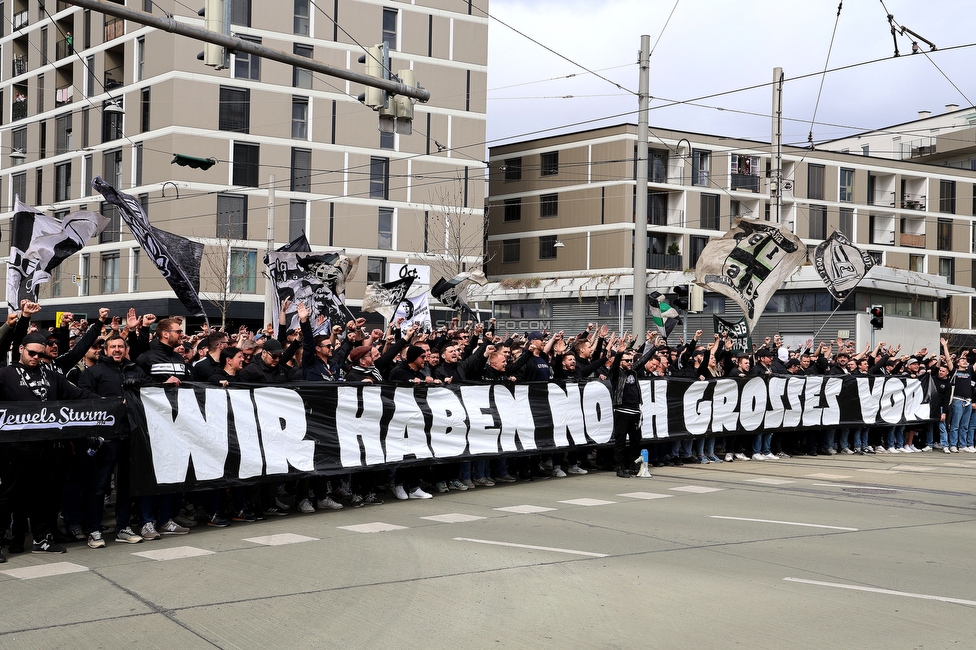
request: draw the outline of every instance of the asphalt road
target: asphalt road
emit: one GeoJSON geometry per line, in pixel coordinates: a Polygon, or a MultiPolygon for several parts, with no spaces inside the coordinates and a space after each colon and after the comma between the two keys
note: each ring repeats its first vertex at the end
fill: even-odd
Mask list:
{"type": "Polygon", "coordinates": [[[927,453],[876,457],[838,456],[656,469],[652,479],[621,479],[608,472],[437,495],[432,500],[397,502],[388,493],[386,505],[286,517],[220,529],[198,527],[186,536],[96,550],[77,543],[61,556],[17,555],[0,567],[0,648],[417,648],[556,647],[583,648],[976,648],[976,575],[973,549],[976,517],[976,456],[927,453]],[[135,555],[166,551],[172,560],[135,555]]]}

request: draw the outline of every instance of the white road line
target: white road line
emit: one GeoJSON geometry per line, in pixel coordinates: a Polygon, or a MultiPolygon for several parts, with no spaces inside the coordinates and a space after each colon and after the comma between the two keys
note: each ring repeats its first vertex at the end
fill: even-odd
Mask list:
{"type": "Polygon", "coordinates": [[[723,516],[715,516],[714,514],[711,518],[730,520],[753,522],[787,525],[828,529],[856,532],[859,530],[855,528],[832,526],[807,523],[760,519],[723,516]]]}
{"type": "Polygon", "coordinates": [[[546,551],[601,558],[610,556],[606,554],[568,549],[529,545],[479,539],[465,538],[454,538],[455,541],[464,541],[491,545],[495,545],[526,549],[546,551]]]}
{"type": "Polygon", "coordinates": [[[937,601],[972,606],[976,605],[976,601],[931,595],[869,587],[847,584],[825,582],[795,578],[787,577],[784,581],[845,589],[890,595],[937,601]]]}

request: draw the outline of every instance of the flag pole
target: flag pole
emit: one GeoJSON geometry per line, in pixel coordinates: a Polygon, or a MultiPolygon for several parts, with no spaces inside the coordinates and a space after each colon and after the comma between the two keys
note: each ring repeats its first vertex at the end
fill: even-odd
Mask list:
{"type": "Polygon", "coordinates": [[[842,301],[828,316],[828,317],[821,326],[819,330],[815,333],[813,337],[814,341],[815,341],[817,337],[823,330],[826,326],[832,316],[844,305],[842,301]]]}

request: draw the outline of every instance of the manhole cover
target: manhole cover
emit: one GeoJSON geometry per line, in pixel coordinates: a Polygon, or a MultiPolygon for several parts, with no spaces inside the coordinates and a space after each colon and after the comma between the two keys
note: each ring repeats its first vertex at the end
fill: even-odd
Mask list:
{"type": "Polygon", "coordinates": [[[897,493],[897,490],[891,489],[877,489],[865,488],[850,487],[846,488],[842,488],[843,491],[852,493],[865,494],[875,494],[879,495],[886,494],[893,494],[897,493]]]}

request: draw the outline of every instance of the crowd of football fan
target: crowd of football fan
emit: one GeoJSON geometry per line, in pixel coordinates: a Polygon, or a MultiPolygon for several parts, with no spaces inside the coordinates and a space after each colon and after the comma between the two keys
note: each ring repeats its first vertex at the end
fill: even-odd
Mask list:
{"type": "Polygon", "coordinates": [[[459,323],[425,334],[393,322],[387,330],[366,331],[364,319],[333,326],[311,316],[304,305],[285,302],[277,330],[228,332],[205,327],[192,335],[185,331],[183,317],[157,319],[153,314],[112,316],[106,308],[90,323],[65,313],[55,328],[40,330],[30,322],[41,306],[27,301],[0,326],[0,400],[33,402],[123,396],[125,386],[195,382],[219,385],[329,381],[435,385],[468,382],[516,382],[601,379],[610,387],[614,410],[614,449],[580,447],[549,455],[479,458],[461,462],[358,472],[348,476],[306,478],[286,484],[274,481],[251,486],[134,498],[129,493],[129,437],[19,442],[0,440],[0,538],[10,554],[23,553],[29,530],[34,553],[64,553],[63,543],[86,540],[90,548],[104,548],[104,510],[114,490],[115,540],[129,544],[185,533],[198,524],[219,527],[276,516],[379,504],[386,488],[399,500],[432,498],[431,492],[460,491],[510,482],[587,474],[587,469],[609,469],[622,478],[632,477],[643,446],[652,465],[773,460],[801,455],[903,453],[934,450],[974,453],[973,383],[966,351],[952,355],[944,339],[937,354],[921,349],[911,357],[883,344],[857,352],[851,343],[840,340],[789,350],[777,335],[749,353],[733,353],[733,340],[717,335],[705,342],[699,330],[691,341],[672,346],[652,331],[641,337],[612,333],[599,324],[567,339],[563,332],[498,335],[494,323],[459,323]],[[931,406],[932,421],[918,427],[876,426],[699,438],[673,441],[641,441],[641,379],[674,377],[697,379],[767,375],[922,375],[931,372],[939,397],[931,406]],[[286,327],[296,312],[300,328],[286,327]]]}

